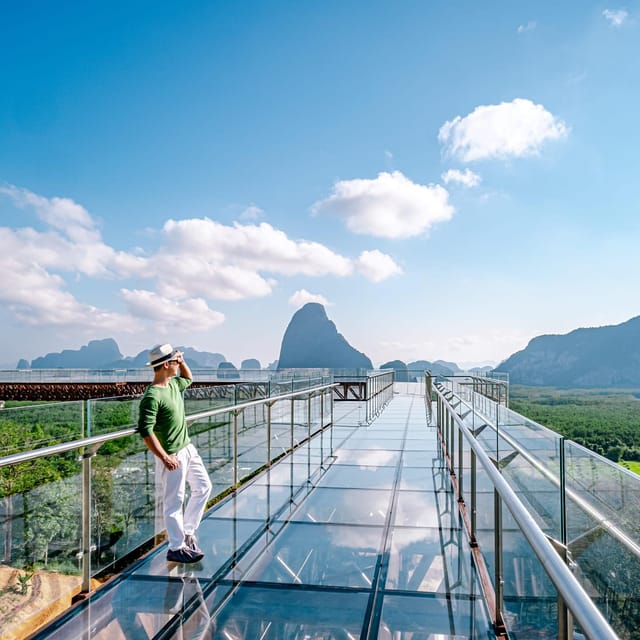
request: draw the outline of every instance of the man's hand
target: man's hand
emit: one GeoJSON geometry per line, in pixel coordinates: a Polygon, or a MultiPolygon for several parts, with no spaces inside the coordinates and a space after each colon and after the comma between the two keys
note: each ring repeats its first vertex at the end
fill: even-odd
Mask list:
{"type": "Polygon", "coordinates": [[[179,368],[180,376],[184,378],[192,379],[193,377],[192,373],[188,365],[184,359],[184,356],[182,352],[178,351],[175,355],[174,358],[178,364],[179,368]]]}
{"type": "Polygon", "coordinates": [[[172,454],[163,459],[163,464],[167,470],[172,471],[178,469],[180,465],[179,461],[176,455],[172,454]]]}

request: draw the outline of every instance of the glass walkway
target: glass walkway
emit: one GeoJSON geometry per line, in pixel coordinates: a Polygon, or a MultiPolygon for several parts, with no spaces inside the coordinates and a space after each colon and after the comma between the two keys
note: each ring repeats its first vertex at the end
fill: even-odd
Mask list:
{"type": "Polygon", "coordinates": [[[436,433],[425,408],[424,395],[398,394],[376,419],[366,424],[360,403],[336,403],[333,429],[321,432],[212,508],[201,523],[198,542],[207,555],[199,565],[178,565],[166,562],[166,544],[157,548],[32,638],[126,638],[130,640],[153,638],[217,638],[229,640],[353,640],[357,639],[402,640],[456,640],[495,637],[436,433]]]}

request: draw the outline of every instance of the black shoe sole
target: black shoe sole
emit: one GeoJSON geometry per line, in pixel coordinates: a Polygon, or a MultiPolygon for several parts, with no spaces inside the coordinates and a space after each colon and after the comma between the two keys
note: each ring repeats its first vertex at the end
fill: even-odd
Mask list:
{"type": "Polygon", "coordinates": [[[187,559],[179,560],[170,558],[167,554],[166,561],[171,562],[178,564],[191,564],[199,562],[204,558],[204,554],[198,554],[191,551],[191,557],[187,559]]]}

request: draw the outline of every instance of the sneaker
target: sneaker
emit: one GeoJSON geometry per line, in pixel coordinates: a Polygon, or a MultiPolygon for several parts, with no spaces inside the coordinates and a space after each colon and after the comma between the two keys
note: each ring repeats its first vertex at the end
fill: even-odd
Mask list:
{"type": "Polygon", "coordinates": [[[198,554],[202,554],[203,557],[204,554],[197,544],[197,539],[195,534],[185,534],[184,543],[187,548],[192,551],[198,554]]]}
{"type": "Polygon", "coordinates": [[[175,550],[169,549],[166,557],[167,561],[181,563],[195,563],[200,561],[204,556],[204,554],[196,552],[190,549],[183,547],[175,550]]]}

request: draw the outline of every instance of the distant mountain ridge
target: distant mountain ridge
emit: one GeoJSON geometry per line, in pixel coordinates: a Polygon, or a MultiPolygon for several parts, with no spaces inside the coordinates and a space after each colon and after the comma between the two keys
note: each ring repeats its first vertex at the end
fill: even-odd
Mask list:
{"type": "Polygon", "coordinates": [[[497,366],[495,370],[509,373],[510,382],[517,384],[562,387],[629,387],[640,386],[640,315],[620,324],[591,328],[580,328],[563,335],[543,335],[532,339],[525,349],[514,354],[497,366]]]}
{"type": "Polygon", "coordinates": [[[99,340],[92,340],[86,345],[77,350],[66,349],[59,353],[50,353],[45,356],[35,358],[31,363],[30,367],[35,369],[48,368],[103,368],[102,364],[120,361],[123,357],[115,340],[110,338],[99,340]]]}
{"type": "MultiPolygon", "coordinates": [[[[516,384],[561,387],[640,387],[640,315],[618,325],[589,328],[580,328],[563,335],[544,335],[533,338],[526,348],[512,355],[494,369],[509,373],[510,381],[516,384]]],[[[306,368],[357,369],[373,369],[372,361],[363,353],[352,347],[328,317],[323,305],[309,302],[294,314],[283,336],[279,359],[269,365],[269,369],[306,368]]],[[[36,358],[30,363],[23,359],[17,364],[19,369],[33,368],[126,369],[144,368],[148,359],[148,350],[143,351],[132,357],[124,357],[114,339],[92,340],[78,350],[65,350],[36,358]]],[[[418,360],[406,364],[398,359],[379,366],[394,369],[398,380],[416,377],[414,372],[428,370],[437,375],[451,375],[460,373],[460,369],[454,362],[418,360]]],[[[179,347],[184,353],[191,368],[219,368],[224,362],[227,369],[237,369],[222,354],[197,350],[190,347],[179,347]]],[[[251,358],[242,362],[240,369],[260,369],[259,361],[251,358]]],[[[470,370],[487,371],[487,366],[470,370]]]]}
{"type": "MultiPolygon", "coordinates": [[[[148,360],[148,350],[141,351],[135,357],[124,357],[121,352],[115,340],[110,338],[92,340],[86,345],[77,350],[66,349],[58,353],[50,353],[44,356],[36,358],[29,364],[26,360],[21,360],[18,364],[18,368],[47,369],[55,368],[82,369],[129,369],[144,368],[148,360]]],[[[216,368],[227,360],[222,354],[199,351],[189,347],[177,346],[183,352],[187,363],[193,368],[216,368]]],[[[256,359],[249,362],[259,364],[256,359]]]]}

